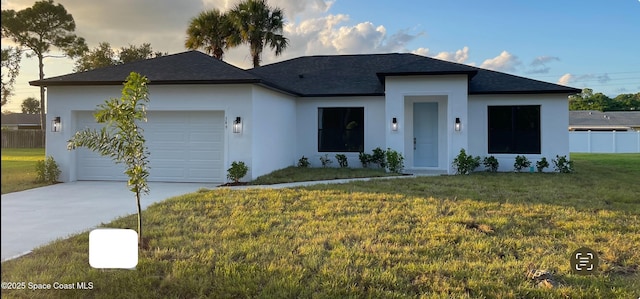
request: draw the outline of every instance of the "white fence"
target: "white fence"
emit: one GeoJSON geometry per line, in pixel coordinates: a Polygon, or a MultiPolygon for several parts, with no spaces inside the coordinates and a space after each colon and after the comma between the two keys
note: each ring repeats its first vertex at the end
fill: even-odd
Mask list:
{"type": "Polygon", "coordinates": [[[585,153],[640,153],[640,131],[613,132],[571,131],[569,134],[569,138],[570,152],[585,153]]]}

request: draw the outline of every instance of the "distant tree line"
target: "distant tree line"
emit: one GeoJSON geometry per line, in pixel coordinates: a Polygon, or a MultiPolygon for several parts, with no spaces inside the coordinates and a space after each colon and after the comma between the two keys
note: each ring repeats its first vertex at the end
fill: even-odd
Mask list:
{"type": "Polygon", "coordinates": [[[580,94],[569,96],[569,110],[596,110],[604,112],[607,111],[640,111],[640,93],[630,94],[621,94],[612,99],[601,93],[594,93],[592,89],[584,88],[580,94]]]}
{"type": "Polygon", "coordinates": [[[114,51],[109,42],[101,42],[97,47],[84,53],[77,59],[75,67],[76,72],[86,71],[107,66],[115,65],[167,55],[167,53],[159,52],[154,52],[150,44],[146,43],[140,46],[130,45],[127,47],[121,47],[119,51],[114,51]]]}

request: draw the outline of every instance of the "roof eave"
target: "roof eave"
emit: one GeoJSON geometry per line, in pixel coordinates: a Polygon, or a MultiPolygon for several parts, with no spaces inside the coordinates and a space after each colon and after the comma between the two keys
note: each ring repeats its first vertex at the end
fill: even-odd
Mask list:
{"type": "Polygon", "coordinates": [[[416,76],[423,76],[446,75],[468,75],[470,80],[479,72],[475,70],[470,71],[447,71],[425,72],[380,72],[376,73],[380,81],[380,82],[384,83],[384,78],[395,76],[393,77],[416,76]]]}
{"type": "Polygon", "coordinates": [[[503,94],[565,94],[570,95],[582,92],[578,89],[574,89],[573,91],[563,90],[516,90],[494,91],[476,91],[470,90],[469,93],[471,95],[480,95],[503,94]]]}
{"type": "Polygon", "coordinates": [[[270,90],[282,93],[290,96],[299,97],[302,95],[298,93],[287,89],[280,86],[267,81],[261,80],[262,81],[258,83],[258,85],[270,90]]]}
{"type": "Polygon", "coordinates": [[[374,93],[337,93],[317,94],[302,94],[298,96],[302,98],[307,97],[311,98],[326,97],[346,97],[367,96],[385,96],[385,93],[376,92],[374,93]]]}
{"type": "MultiPolygon", "coordinates": [[[[151,85],[188,85],[221,84],[249,84],[264,83],[259,79],[224,79],[222,80],[150,80],[148,84],[151,85]]],[[[85,86],[108,85],[122,85],[125,81],[50,81],[41,81],[31,81],[28,83],[32,86],[85,86]]]]}

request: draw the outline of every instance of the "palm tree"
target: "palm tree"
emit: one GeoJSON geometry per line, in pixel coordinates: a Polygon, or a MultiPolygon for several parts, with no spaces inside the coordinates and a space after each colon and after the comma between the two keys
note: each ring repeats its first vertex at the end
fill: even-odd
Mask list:
{"type": "Polygon", "coordinates": [[[187,38],[185,42],[185,48],[194,50],[200,48],[204,50],[209,54],[220,60],[223,60],[224,49],[228,49],[229,45],[227,40],[234,30],[233,29],[226,15],[215,9],[202,12],[196,17],[191,20],[187,32],[187,38]]]}
{"type": "Polygon", "coordinates": [[[242,43],[247,43],[249,45],[254,67],[259,67],[261,59],[261,53],[267,44],[275,52],[276,56],[281,54],[288,44],[288,39],[282,35],[284,20],[283,11],[279,8],[272,8],[267,4],[265,0],[246,0],[236,5],[228,14],[229,20],[238,31],[237,34],[233,34],[229,35],[228,44],[232,46],[242,43]]]}

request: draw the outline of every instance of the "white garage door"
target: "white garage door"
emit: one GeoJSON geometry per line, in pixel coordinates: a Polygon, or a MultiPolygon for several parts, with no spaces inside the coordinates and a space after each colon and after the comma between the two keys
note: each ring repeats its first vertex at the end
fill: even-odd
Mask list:
{"type": "MultiPolygon", "coordinates": [[[[144,129],[144,135],[149,152],[149,181],[172,182],[223,182],[224,116],[224,112],[200,111],[148,111],[147,116],[148,122],[140,124],[144,129]]],[[[124,172],[124,166],[120,164],[116,165],[109,157],[104,157],[85,148],[78,148],[77,153],[77,180],[128,180],[124,172]]],[[[93,116],[93,112],[82,112],[77,115],[77,128],[100,128],[93,116]]]]}

